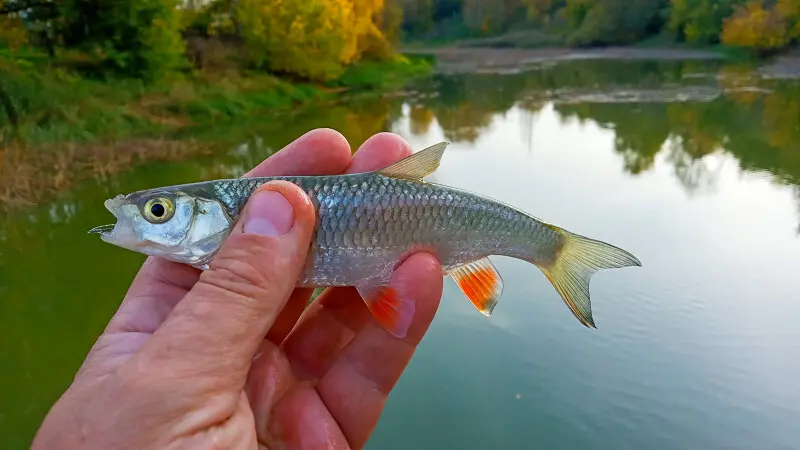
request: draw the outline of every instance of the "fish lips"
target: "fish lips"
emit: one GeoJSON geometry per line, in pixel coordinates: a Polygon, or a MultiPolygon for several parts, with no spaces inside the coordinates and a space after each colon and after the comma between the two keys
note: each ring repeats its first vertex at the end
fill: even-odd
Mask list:
{"type": "MultiPolygon", "coordinates": [[[[120,213],[125,201],[125,196],[120,194],[111,199],[108,199],[103,203],[106,208],[117,220],[116,224],[108,224],[95,227],[89,230],[88,233],[100,235],[101,239],[106,242],[117,245],[125,246],[126,239],[124,235],[130,234],[130,227],[125,227],[120,213]]],[[[133,235],[129,237],[136,239],[133,235]]]]}
{"type": "Polygon", "coordinates": [[[101,236],[106,235],[112,233],[116,225],[112,224],[107,224],[109,225],[104,225],[98,226],[93,228],[88,231],[89,234],[100,234],[101,236]]]}

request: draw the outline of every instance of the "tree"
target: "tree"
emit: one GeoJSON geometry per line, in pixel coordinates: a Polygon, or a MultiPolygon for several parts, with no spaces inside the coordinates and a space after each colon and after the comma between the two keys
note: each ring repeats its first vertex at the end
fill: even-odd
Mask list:
{"type": "Polygon", "coordinates": [[[434,4],[434,21],[438,22],[460,15],[462,10],[463,0],[433,0],[434,4]]]}
{"type": "Polygon", "coordinates": [[[567,0],[566,5],[561,12],[572,31],[567,40],[574,45],[596,45],[626,43],[631,43],[655,31],[661,24],[661,9],[664,4],[663,0],[567,0]]]}
{"type": "Polygon", "coordinates": [[[541,21],[546,22],[560,9],[566,5],[566,0],[521,0],[522,4],[526,7],[528,18],[538,22],[541,21]]]}
{"type": "Polygon", "coordinates": [[[217,35],[233,35],[236,33],[233,14],[234,5],[236,0],[217,0],[211,1],[189,0],[185,6],[180,8],[181,14],[181,29],[187,34],[201,36],[205,37],[217,35]]]}
{"type": "Polygon", "coordinates": [[[787,31],[791,40],[800,37],[800,0],[779,0],[775,6],[775,11],[785,19],[787,23],[787,31]]]}
{"type": "Polygon", "coordinates": [[[404,17],[404,12],[396,0],[386,0],[383,11],[378,24],[379,28],[383,35],[387,44],[393,49],[396,48],[400,41],[400,32],[404,17]]]}
{"type": "Polygon", "coordinates": [[[345,67],[365,55],[376,57],[386,56],[388,45],[380,27],[383,11],[383,0],[238,0],[235,13],[247,47],[247,56],[255,64],[276,72],[291,73],[309,79],[323,81],[334,79],[343,73],[345,67]]]}
{"type": "Polygon", "coordinates": [[[518,0],[463,0],[462,15],[465,24],[470,30],[486,33],[496,33],[504,30],[520,16],[524,17],[525,9],[524,5],[518,0]]]}
{"type": "Polygon", "coordinates": [[[59,6],[60,31],[62,42],[66,47],[85,51],[95,56],[102,67],[128,75],[154,79],[183,65],[185,46],[180,34],[180,24],[176,0],[139,0],[130,2],[94,0],[65,0],[59,6]]]}
{"type": "Polygon", "coordinates": [[[434,25],[434,15],[435,9],[434,0],[396,0],[396,4],[402,11],[403,18],[402,23],[402,28],[410,34],[415,35],[422,35],[430,31],[434,25]]]}
{"type": "Polygon", "coordinates": [[[247,57],[258,66],[263,66],[272,71],[293,73],[307,78],[325,80],[334,78],[341,74],[345,65],[353,61],[356,55],[358,40],[354,29],[350,26],[354,12],[352,2],[340,0],[240,0],[236,7],[236,13],[247,48],[247,57]]]}
{"type": "Polygon", "coordinates": [[[722,32],[721,39],[724,44],[751,48],[760,53],[768,52],[785,47],[789,41],[789,37],[786,21],[782,15],[774,9],[765,9],[761,0],[752,0],[744,7],[737,7],[733,16],[725,20],[722,32]]]}
{"type": "Polygon", "coordinates": [[[357,38],[357,47],[355,57],[356,60],[364,57],[376,59],[385,59],[393,54],[392,48],[382,30],[384,14],[384,0],[349,0],[353,2],[353,25],[357,38]]]}
{"type": "Polygon", "coordinates": [[[724,19],[732,14],[736,6],[742,4],[744,0],[671,0],[668,27],[676,33],[679,39],[690,43],[703,44],[719,43],[724,19]]]}

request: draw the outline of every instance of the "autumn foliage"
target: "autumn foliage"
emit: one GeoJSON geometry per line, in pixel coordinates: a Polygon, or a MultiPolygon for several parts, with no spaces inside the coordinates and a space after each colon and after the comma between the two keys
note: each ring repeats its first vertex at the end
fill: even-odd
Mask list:
{"type": "Polygon", "coordinates": [[[800,0],[766,0],[760,1],[736,0],[396,0],[402,5],[404,13],[403,30],[411,37],[430,36],[435,39],[484,36],[526,30],[539,30],[555,37],[559,44],[587,46],[628,44],[653,37],[692,44],[708,45],[721,43],[758,49],[777,49],[787,47],[800,36],[800,0]]]}
{"type": "Polygon", "coordinates": [[[50,58],[76,57],[92,66],[95,72],[154,79],[191,68],[232,67],[255,69],[324,83],[341,77],[348,67],[364,59],[379,60],[393,57],[398,44],[403,40],[445,40],[502,35],[507,32],[535,31],[546,37],[547,44],[585,46],[628,44],[656,36],[670,35],[673,40],[695,44],[726,44],[768,52],[788,47],[800,37],[800,0],[113,0],[0,0],[0,48],[18,48],[29,44],[47,49],[50,58]]]}
{"type": "Polygon", "coordinates": [[[761,1],[751,1],[746,6],[737,8],[733,16],[726,19],[721,37],[723,42],[727,44],[754,48],[762,51],[780,48],[786,45],[788,41],[788,36],[785,19],[775,9],[765,9],[761,1]]]}
{"type": "Polygon", "coordinates": [[[243,65],[317,81],[326,81],[339,77],[347,67],[363,58],[379,59],[393,56],[403,13],[394,2],[387,7],[382,0],[119,0],[65,0],[58,2],[23,0],[0,0],[0,47],[13,47],[28,44],[46,47],[53,58],[81,53],[81,60],[92,65],[94,71],[156,80],[166,74],[188,68],[190,62],[196,62],[194,39],[199,38],[234,46],[239,53],[234,57],[243,65]]]}
{"type": "Polygon", "coordinates": [[[287,72],[311,79],[329,80],[340,76],[346,66],[365,56],[376,57],[385,57],[389,50],[379,25],[384,6],[383,0],[240,0],[236,8],[236,16],[239,20],[247,47],[247,56],[255,64],[276,72],[287,72]]]}

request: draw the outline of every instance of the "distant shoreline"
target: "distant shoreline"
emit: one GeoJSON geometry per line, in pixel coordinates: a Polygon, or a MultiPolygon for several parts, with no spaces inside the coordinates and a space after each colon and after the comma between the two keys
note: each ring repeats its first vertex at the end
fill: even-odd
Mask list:
{"type": "Polygon", "coordinates": [[[521,48],[470,47],[450,46],[433,46],[431,47],[413,47],[400,49],[403,53],[412,55],[430,55],[436,58],[435,71],[441,73],[487,72],[494,73],[505,73],[523,70],[527,67],[549,62],[594,59],[627,60],[722,60],[728,57],[720,51],[688,49],[639,47],[603,47],[584,49],[561,47],[525,49],[521,48]]]}
{"type": "Polygon", "coordinates": [[[691,60],[746,61],[758,66],[758,71],[764,76],[776,78],[800,78],[800,49],[793,49],[779,56],[767,59],[744,58],[725,49],[713,48],[704,49],[639,46],[617,46],[586,48],[554,47],[532,48],[511,48],[483,46],[475,47],[456,45],[443,46],[415,46],[400,49],[402,53],[410,55],[427,55],[435,58],[434,72],[442,74],[475,73],[491,73],[502,74],[521,72],[546,63],[580,60],[651,60],[656,61],[679,60],[691,60]]]}

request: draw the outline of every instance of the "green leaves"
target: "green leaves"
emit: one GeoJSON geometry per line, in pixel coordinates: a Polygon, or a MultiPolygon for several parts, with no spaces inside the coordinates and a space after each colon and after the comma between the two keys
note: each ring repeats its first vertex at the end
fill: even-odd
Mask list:
{"type": "Polygon", "coordinates": [[[35,2],[21,1],[6,2],[6,8],[23,8],[27,13],[23,16],[12,14],[5,18],[0,15],[0,26],[9,29],[2,24],[12,19],[23,22],[32,36],[25,36],[26,43],[47,47],[52,57],[74,57],[76,51],[83,55],[81,65],[94,71],[155,80],[185,64],[184,49],[178,18],[178,0],[140,0],[134,1],[112,0],[66,0],[59,2],[41,1],[35,2]]]}
{"type": "Polygon", "coordinates": [[[742,4],[745,0],[672,0],[668,25],[677,35],[678,39],[694,44],[713,44],[719,42],[724,19],[732,14],[736,6],[742,4]]]}

